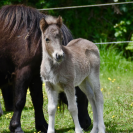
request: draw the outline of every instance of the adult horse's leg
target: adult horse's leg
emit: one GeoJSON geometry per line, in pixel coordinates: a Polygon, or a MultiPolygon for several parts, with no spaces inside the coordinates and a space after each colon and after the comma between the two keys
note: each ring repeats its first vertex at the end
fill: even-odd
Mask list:
{"type": "Polygon", "coordinates": [[[29,86],[30,89],[32,100],[34,106],[35,112],[35,124],[37,131],[40,131],[44,133],[48,133],[47,132],[48,125],[44,117],[43,112],[43,99],[42,86],[42,82],[40,76],[41,75],[36,75],[32,80],[30,84],[30,88],[29,86]]]}
{"type": "MultiPolygon", "coordinates": [[[[78,113],[79,122],[82,128],[86,131],[89,127],[91,124],[91,120],[88,113],[88,100],[86,96],[79,88],[80,87],[76,87],[76,93],[77,99],[78,113]]],[[[60,95],[60,99],[66,104],[68,105],[68,103],[66,97],[64,93],[61,93],[60,95]]]]}
{"type": "Polygon", "coordinates": [[[15,91],[14,89],[15,93],[15,98],[14,109],[14,113],[10,123],[10,127],[9,127],[11,132],[20,133],[24,133],[21,128],[20,118],[21,116],[22,110],[24,107],[26,100],[26,95],[27,89],[31,79],[31,71],[29,67],[27,66],[28,67],[24,67],[20,69],[17,69],[15,73],[15,91]]]}
{"type": "Polygon", "coordinates": [[[4,98],[5,110],[8,111],[13,111],[13,86],[11,85],[9,85],[1,88],[3,97],[4,98]]]}

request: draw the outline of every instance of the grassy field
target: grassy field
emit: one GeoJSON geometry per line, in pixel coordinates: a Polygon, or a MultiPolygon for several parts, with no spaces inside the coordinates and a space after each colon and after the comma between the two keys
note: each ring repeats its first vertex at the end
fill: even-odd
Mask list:
{"type": "MultiPolygon", "coordinates": [[[[100,51],[101,59],[100,78],[101,86],[101,90],[103,94],[104,98],[104,119],[107,133],[121,133],[119,132],[126,133],[131,132],[133,133],[133,63],[126,61],[126,59],[122,58],[121,54],[117,54],[114,50],[110,49],[109,49],[107,53],[107,50],[103,48],[102,50],[102,47],[100,51]]],[[[28,89],[27,95],[27,99],[25,107],[23,111],[21,119],[22,129],[27,133],[32,133],[36,132],[36,130],[34,126],[34,111],[30,96],[30,93],[28,89]]],[[[67,109],[66,109],[64,113],[64,114],[57,111],[56,116],[56,124],[55,126],[57,133],[63,133],[65,132],[74,133],[74,125],[71,117],[67,109]]],[[[0,119],[0,133],[8,133],[9,131],[8,127],[9,127],[10,120],[13,114],[12,112],[5,112],[4,110],[4,114],[0,119]]],[[[43,108],[45,117],[48,122],[47,103],[47,97],[45,91],[45,85],[43,85],[44,100],[44,104],[43,108]]],[[[2,109],[5,110],[4,108],[3,99],[1,93],[0,94],[0,100],[2,104],[2,109]]],[[[91,118],[92,120],[92,114],[93,114],[89,103],[88,110],[91,118]]],[[[89,131],[85,133],[89,133],[92,127],[93,126],[91,126],[89,131]]]]}

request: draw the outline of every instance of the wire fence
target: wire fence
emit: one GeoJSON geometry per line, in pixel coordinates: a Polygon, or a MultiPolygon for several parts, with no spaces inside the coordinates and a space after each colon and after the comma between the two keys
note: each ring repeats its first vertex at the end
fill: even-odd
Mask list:
{"type": "Polygon", "coordinates": [[[125,2],[113,3],[100,4],[90,5],[74,6],[67,7],[63,7],[49,8],[39,9],[37,10],[42,11],[45,10],[43,11],[50,10],[56,10],[69,9],[80,8],[93,7],[107,6],[114,5],[126,4],[130,4],[133,3],[133,1],[129,2],[125,2]]]}
{"type": "MultiPolygon", "coordinates": [[[[93,7],[97,7],[106,6],[115,5],[128,4],[132,4],[133,2],[133,1],[129,2],[124,2],[110,3],[102,4],[88,5],[77,6],[63,7],[50,8],[38,9],[40,11],[56,10],[61,10],[64,9],[62,10],[67,9],[81,8],[93,7]]],[[[97,44],[119,44],[122,43],[120,44],[124,43],[128,43],[133,42],[133,41],[118,41],[116,42],[106,42],[94,43],[97,44]]]]}
{"type": "Polygon", "coordinates": [[[96,44],[119,44],[122,43],[120,44],[124,43],[128,43],[132,42],[133,44],[133,41],[119,41],[115,42],[107,42],[95,43],[96,44]]]}

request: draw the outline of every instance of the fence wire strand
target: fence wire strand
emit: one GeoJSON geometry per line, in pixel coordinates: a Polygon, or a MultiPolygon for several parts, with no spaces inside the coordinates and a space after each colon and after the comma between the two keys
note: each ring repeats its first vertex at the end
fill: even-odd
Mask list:
{"type": "Polygon", "coordinates": [[[67,7],[63,7],[49,8],[39,9],[37,10],[42,11],[45,10],[43,11],[50,10],[55,10],[68,9],[80,8],[91,7],[96,7],[105,6],[116,5],[125,4],[129,4],[133,3],[133,1],[129,2],[125,2],[113,3],[100,4],[90,5],[74,6],[67,7]]]}
{"type": "Polygon", "coordinates": [[[115,42],[107,42],[95,43],[96,44],[117,44],[122,43],[120,44],[124,43],[128,43],[132,42],[133,44],[133,41],[119,41],[115,42]]]}

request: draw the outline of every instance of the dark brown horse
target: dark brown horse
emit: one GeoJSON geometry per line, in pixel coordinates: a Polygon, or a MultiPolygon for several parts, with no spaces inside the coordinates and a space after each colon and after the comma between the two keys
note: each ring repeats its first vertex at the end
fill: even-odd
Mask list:
{"type": "MultiPolygon", "coordinates": [[[[11,6],[4,6],[0,11],[0,87],[5,87],[9,85],[14,86],[14,113],[10,123],[10,131],[17,133],[23,133],[21,128],[20,117],[26,101],[26,96],[27,88],[29,87],[32,100],[35,111],[35,124],[37,131],[41,131],[46,133],[47,128],[48,126],[46,121],[44,117],[42,108],[43,104],[42,83],[40,77],[40,66],[42,58],[41,37],[41,32],[39,28],[39,23],[41,18],[46,16],[35,9],[21,5],[13,5],[11,6]]],[[[79,116],[79,120],[80,124],[83,129],[87,129],[90,124],[90,120],[87,109],[88,102],[84,94],[78,89],[76,90],[79,116]]],[[[70,32],[67,27],[63,24],[61,28],[63,35],[63,45],[66,45],[71,39],[72,41],[72,36],[70,32]]],[[[65,104],[67,101],[63,94],[60,96],[65,104]]]]}

